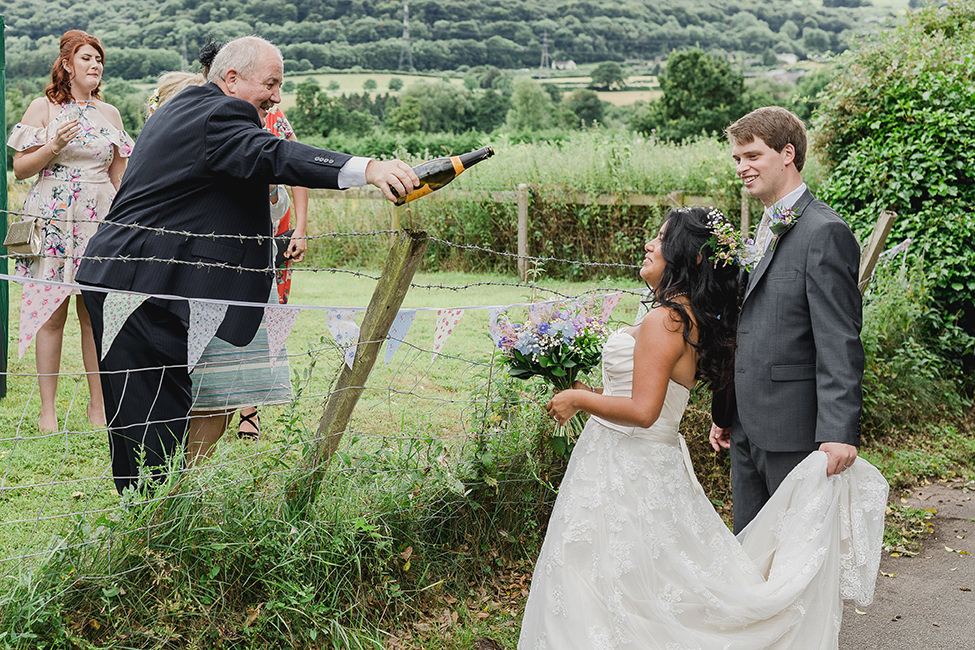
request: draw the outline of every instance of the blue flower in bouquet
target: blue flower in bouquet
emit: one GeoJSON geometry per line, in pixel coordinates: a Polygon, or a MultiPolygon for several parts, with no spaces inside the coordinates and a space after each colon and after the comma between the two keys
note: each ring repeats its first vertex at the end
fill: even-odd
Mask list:
{"type": "Polygon", "coordinates": [[[588,371],[600,362],[602,344],[607,335],[605,324],[601,319],[589,316],[585,307],[575,305],[551,309],[538,308],[532,311],[532,317],[523,323],[513,324],[504,317],[498,321],[498,346],[506,360],[510,376],[526,379],[535,376],[541,376],[550,382],[557,391],[569,388],[578,375],[588,371]]]}
{"type": "Polygon", "coordinates": [[[518,335],[512,348],[524,356],[538,355],[542,350],[541,346],[535,332],[529,329],[523,329],[518,335]]]}

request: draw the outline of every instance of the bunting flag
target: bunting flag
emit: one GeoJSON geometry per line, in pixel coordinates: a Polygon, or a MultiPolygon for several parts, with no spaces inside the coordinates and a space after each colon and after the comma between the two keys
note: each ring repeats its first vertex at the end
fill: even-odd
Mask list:
{"type": "Polygon", "coordinates": [[[270,366],[274,368],[280,352],[284,347],[287,338],[295,323],[299,313],[297,309],[288,308],[270,304],[264,309],[264,320],[267,330],[269,348],[270,366]]]}
{"type": "Polygon", "coordinates": [[[416,309],[408,309],[399,311],[390,328],[387,340],[385,359],[385,365],[389,365],[395,353],[401,345],[410,329],[414,321],[416,314],[416,309]]]}
{"type": "Polygon", "coordinates": [[[27,349],[39,330],[48,320],[69,295],[72,289],[66,286],[25,282],[22,287],[18,349],[19,354],[18,359],[23,357],[27,349]]]}
{"type": "Polygon", "coordinates": [[[143,294],[121,293],[109,292],[105,297],[103,305],[103,329],[101,345],[101,357],[103,360],[128,317],[150,296],[143,294]]]}
{"type": "Polygon", "coordinates": [[[503,334],[502,330],[498,324],[499,315],[507,309],[507,307],[494,306],[496,307],[488,307],[489,327],[489,333],[496,346],[498,345],[503,334]]]}
{"type": "Polygon", "coordinates": [[[536,322],[540,322],[548,319],[553,304],[557,304],[553,301],[547,301],[545,302],[539,302],[530,304],[528,307],[529,320],[536,322]]]}
{"type": "Polygon", "coordinates": [[[227,303],[214,303],[197,300],[189,300],[190,315],[187,345],[187,357],[188,371],[192,371],[202,355],[206,347],[215,334],[223,320],[228,308],[227,303]]]}
{"type": "Polygon", "coordinates": [[[623,295],[620,291],[619,293],[611,294],[605,297],[603,303],[601,317],[602,322],[608,322],[611,315],[623,295]]]}
{"type": "Polygon", "coordinates": [[[447,338],[452,334],[464,311],[459,309],[455,310],[445,309],[440,309],[437,313],[437,321],[434,338],[434,343],[432,359],[435,360],[443,348],[447,338]]]}
{"type": "Polygon", "coordinates": [[[358,341],[360,328],[354,321],[354,315],[363,309],[355,308],[327,308],[326,313],[326,325],[338,345],[344,349],[345,362],[351,369],[353,364],[358,341]]]}

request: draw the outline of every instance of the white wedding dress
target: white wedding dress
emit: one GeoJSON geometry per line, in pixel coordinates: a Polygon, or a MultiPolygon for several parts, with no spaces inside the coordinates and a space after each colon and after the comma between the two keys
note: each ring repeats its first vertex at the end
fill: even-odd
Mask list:
{"type": "MultiPolygon", "coordinates": [[[[816,451],[793,470],[758,516],[737,538],[721,520],[696,479],[678,426],[689,397],[688,389],[671,380],[659,419],[649,428],[623,427],[591,416],[572,453],[535,570],[521,630],[518,650],[703,650],[836,649],[844,598],[870,604],[879,564],[888,486],[881,474],[862,458],[839,476],[826,477],[826,454],[816,451]]],[[[603,382],[606,395],[631,395],[634,338],[620,330],[609,337],[603,352],[603,382]]]]}

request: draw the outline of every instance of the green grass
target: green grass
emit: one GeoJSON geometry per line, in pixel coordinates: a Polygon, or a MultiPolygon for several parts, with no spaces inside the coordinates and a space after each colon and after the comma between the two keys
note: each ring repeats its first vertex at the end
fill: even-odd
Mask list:
{"type": "MultiPolygon", "coordinates": [[[[119,503],[110,479],[107,434],[86,423],[87,387],[82,375],[77,318],[68,320],[56,408],[68,432],[39,438],[35,427],[39,401],[35,391],[33,345],[22,360],[11,359],[7,396],[0,404],[0,425],[6,433],[0,444],[0,476],[3,488],[0,498],[0,558],[40,551],[58,534],[75,523],[74,514],[116,509],[119,503]]],[[[437,312],[419,311],[406,342],[423,350],[404,345],[387,367],[381,354],[350,427],[362,433],[363,444],[373,446],[386,437],[422,437],[430,434],[450,441],[463,441],[470,429],[472,388],[485,383],[494,346],[487,333],[487,310],[467,310],[436,361],[430,361],[437,312]]],[[[288,342],[292,373],[302,392],[295,425],[308,433],[316,430],[322,404],[342,362],[324,322],[324,310],[302,310],[288,342]]],[[[290,304],[322,306],[366,306],[375,284],[372,280],[348,274],[322,273],[296,273],[290,304]]],[[[403,307],[421,309],[520,303],[532,298],[526,287],[488,285],[456,291],[449,289],[413,289],[407,296],[403,307]]],[[[459,287],[474,283],[515,283],[515,277],[447,273],[435,275],[423,273],[414,278],[417,284],[459,287]]],[[[287,415],[282,406],[265,408],[262,439],[256,450],[268,452],[279,444],[287,415]]],[[[224,440],[218,461],[229,462],[254,452],[254,447],[228,438],[224,440]]],[[[19,285],[11,283],[11,348],[15,351],[19,308],[19,285]]],[[[550,282],[545,286],[571,296],[592,289],[593,284],[550,282]]],[[[617,309],[618,316],[631,318],[636,311],[637,297],[627,295],[617,309]]],[[[638,290],[636,282],[604,283],[638,290]]]]}

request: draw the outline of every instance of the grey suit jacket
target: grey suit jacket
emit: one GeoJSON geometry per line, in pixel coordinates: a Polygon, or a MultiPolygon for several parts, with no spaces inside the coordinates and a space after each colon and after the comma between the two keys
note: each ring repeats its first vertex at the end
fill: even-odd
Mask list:
{"type": "Polygon", "coordinates": [[[816,449],[821,442],[859,443],[859,423],[862,405],[863,347],[859,336],[862,322],[862,305],[857,283],[860,253],[858,244],[848,225],[827,205],[806,191],[794,207],[799,216],[794,226],[780,236],[773,247],[749,275],[738,326],[738,344],[735,361],[734,398],[727,400],[728,408],[736,408],[743,434],[755,445],[770,452],[798,452],[816,449]]]}

